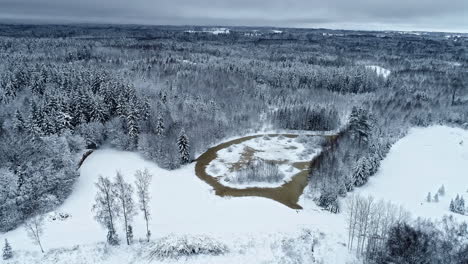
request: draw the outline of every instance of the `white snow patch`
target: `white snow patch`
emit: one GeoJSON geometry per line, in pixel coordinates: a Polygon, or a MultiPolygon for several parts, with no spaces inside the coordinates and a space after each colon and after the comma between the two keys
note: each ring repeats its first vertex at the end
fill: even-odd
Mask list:
{"type": "MultiPolygon", "coordinates": [[[[450,201],[458,194],[468,198],[468,130],[439,126],[433,126],[426,128],[414,128],[410,130],[409,134],[395,144],[391,149],[388,155],[382,162],[381,167],[375,176],[371,177],[368,183],[364,187],[356,189],[359,194],[370,195],[401,204],[414,216],[429,218],[438,218],[447,214],[452,214],[449,210],[450,201]],[[428,191],[434,196],[443,184],[447,193],[443,196],[439,196],[439,202],[426,202],[428,191]]],[[[453,214],[454,216],[468,221],[468,216],[453,214]]]]}
{"type": "Polygon", "coordinates": [[[391,71],[382,67],[374,65],[369,65],[365,67],[368,68],[376,72],[376,74],[385,78],[388,78],[389,74],[390,76],[391,71]]]}

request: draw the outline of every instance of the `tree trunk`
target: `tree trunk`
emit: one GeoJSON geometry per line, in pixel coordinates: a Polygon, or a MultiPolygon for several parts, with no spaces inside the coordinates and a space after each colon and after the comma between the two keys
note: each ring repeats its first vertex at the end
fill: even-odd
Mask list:
{"type": "Polygon", "coordinates": [[[148,223],[149,221],[146,209],[145,210],[144,212],[146,224],[146,230],[147,242],[151,241],[150,240],[149,231],[149,225],[148,223]]]}

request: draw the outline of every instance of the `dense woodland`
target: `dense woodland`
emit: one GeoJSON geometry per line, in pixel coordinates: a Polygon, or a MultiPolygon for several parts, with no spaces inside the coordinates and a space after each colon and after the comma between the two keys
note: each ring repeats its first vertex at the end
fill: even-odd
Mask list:
{"type": "MultiPolygon", "coordinates": [[[[77,177],[79,160],[87,150],[108,147],[139,152],[162,167],[173,169],[191,161],[213,144],[227,137],[243,134],[266,127],[277,129],[335,131],[338,135],[311,172],[308,196],[327,210],[338,213],[340,206],[337,198],[364,184],[376,171],[392,144],[404,135],[409,127],[442,124],[467,127],[468,121],[468,36],[436,33],[408,34],[397,32],[371,32],[285,29],[282,33],[266,28],[240,28],[232,28],[228,34],[214,34],[195,27],[96,26],[38,26],[0,25],[0,231],[10,230],[31,217],[54,209],[68,196],[77,177]],[[388,77],[376,72],[370,65],[380,66],[392,72],[388,77]]],[[[413,232],[402,226],[404,232],[413,232]]]]}

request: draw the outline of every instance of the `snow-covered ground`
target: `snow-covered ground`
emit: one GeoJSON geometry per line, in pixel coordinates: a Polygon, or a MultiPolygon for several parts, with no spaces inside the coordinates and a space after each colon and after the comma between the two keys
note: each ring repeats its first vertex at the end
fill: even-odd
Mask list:
{"type": "Polygon", "coordinates": [[[390,76],[391,71],[380,66],[373,65],[369,65],[365,67],[368,68],[376,72],[376,74],[385,78],[388,78],[389,74],[390,76]]]}
{"type": "Polygon", "coordinates": [[[290,138],[282,136],[264,136],[251,139],[218,151],[217,158],[210,162],[207,168],[207,173],[212,176],[219,177],[221,183],[226,186],[238,188],[255,187],[278,187],[291,180],[292,177],[301,170],[293,167],[293,163],[310,161],[315,156],[320,153],[321,148],[320,143],[320,137],[301,136],[297,138],[290,138]],[[279,182],[251,182],[242,184],[234,183],[230,180],[236,176],[236,170],[240,168],[233,169],[236,167],[245,167],[248,160],[257,160],[274,161],[282,164],[278,166],[280,171],[285,177],[279,182]]]}
{"type": "MultiPolygon", "coordinates": [[[[110,253],[97,244],[106,240],[106,230],[93,219],[92,207],[96,191],[94,184],[99,175],[114,177],[117,171],[121,172],[127,181],[133,182],[135,170],[147,168],[154,176],[151,188],[152,197],[151,202],[152,219],[150,225],[155,240],[168,235],[202,235],[215,238],[229,246],[232,250],[225,256],[196,258],[190,259],[188,263],[276,263],[283,257],[287,257],[282,246],[274,246],[284,240],[294,239],[303,228],[313,229],[313,236],[321,237],[313,253],[306,251],[302,257],[307,258],[312,254],[319,260],[324,258],[324,263],[344,263],[348,256],[346,248],[343,244],[346,240],[344,234],[344,222],[332,214],[320,211],[312,202],[304,201],[304,210],[296,211],[270,199],[254,197],[232,198],[222,198],[214,194],[210,186],[194,175],[194,163],[174,171],[169,171],[159,168],[154,163],[144,160],[139,154],[112,150],[98,150],[85,161],[80,170],[81,174],[71,195],[61,207],[55,211],[71,214],[69,219],[61,221],[46,220],[42,242],[45,249],[50,252],[55,248],[75,248],[80,245],[77,250],[72,252],[53,251],[46,258],[59,259],[65,263],[134,263],[132,258],[144,258],[136,252],[127,255],[117,250],[110,249],[110,253]],[[245,246],[244,250],[233,247],[238,244],[245,246]],[[68,255],[76,257],[70,260],[68,255]]],[[[0,236],[1,239],[8,238],[15,250],[37,251],[38,247],[29,240],[22,226],[15,230],[0,236]]],[[[141,214],[134,217],[134,227],[135,239],[144,238],[144,225],[143,218],[141,214]]],[[[30,255],[31,253],[22,253],[24,263],[41,263],[41,259],[30,255]]],[[[122,226],[118,226],[120,239],[124,237],[122,226]]],[[[304,242],[303,247],[310,247],[309,243],[304,242]]],[[[130,251],[124,248],[123,252],[130,251]]]]}
{"type": "MultiPolygon", "coordinates": [[[[135,170],[147,168],[153,175],[151,207],[153,217],[150,226],[155,242],[168,235],[181,236],[189,235],[210,237],[227,246],[229,250],[225,255],[217,256],[205,255],[178,260],[185,263],[310,263],[313,259],[318,263],[349,263],[355,258],[347,251],[345,213],[336,215],[320,210],[311,200],[301,197],[300,203],[304,210],[294,210],[272,200],[256,197],[223,198],[215,195],[210,187],[194,175],[194,163],[174,171],[163,170],[134,153],[111,150],[99,150],[92,154],[84,163],[73,193],[57,211],[72,215],[69,219],[62,221],[47,219],[42,243],[47,252],[43,256],[27,237],[22,227],[5,234],[0,234],[0,239],[8,238],[17,254],[12,263],[111,263],[115,264],[142,263],[153,247],[137,243],[129,247],[123,245],[114,248],[105,246],[105,230],[94,220],[91,210],[96,190],[94,185],[99,175],[113,177],[117,170],[121,172],[127,181],[133,182],[135,170]]],[[[438,217],[449,213],[448,208],[450,200],[458,193],[468,198],[468,131],[463,129],[435,126],[427,128],[415,128],[393,146],[377,174],[370,179],[369,183],[355,192],[401,204],[415,216],[438,217]],[[428,192],[435,193],[443,184],[447,193],[437,203],[429,203],[425,201],[428,192]]],[[[136,215],[133,223],[136,239],[145,238],[142,215],[136,215]]],[[[122,226],[118,226],[119,236],[123,238],[122,226]]],[[[461,219],[468,220],[467,216],[457,215],[461,219]]],[[[173,259],[162,261],[174,263],[173,259]]]]}
{"type": "MultiPolygon", "coordinates": [[[[426,128],[414,128],[410,130],[407,136],[397,142],[391,149],[388,155],[383,161],[379,170],[364,187],[357,189],[358,194],[369,195],[398,203],[402,205],[415,217],[436,218],[450,213],[449,208],[450,201],[458,194],[468,198],[468,130],[439,126],[434,126],[426,128]],[[439,197],[439,202],[427,202],[426,198],[429,192],[434,196],[443,184],[445,188],[445,195],[439,197]]],[[[468,220],[468,216],[454,215],[464,220],[468,220]]]]}

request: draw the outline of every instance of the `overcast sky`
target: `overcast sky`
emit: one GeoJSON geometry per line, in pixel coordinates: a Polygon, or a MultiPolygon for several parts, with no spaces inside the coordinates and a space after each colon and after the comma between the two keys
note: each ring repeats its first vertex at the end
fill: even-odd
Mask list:
{"type": "Polygon", "coordinates": [[[105,23],[175,25],[222,25],[298,27],[317,27],[347,29],[391,30],[416,30],[462,32],[468,32],[468,0],[0,0],[0,20],[23,22],[62,23],[105,23]]]}

